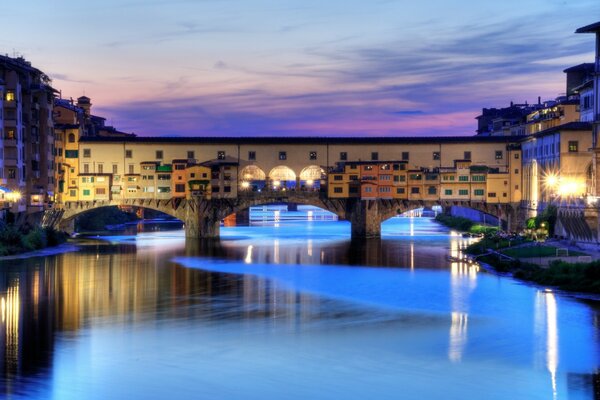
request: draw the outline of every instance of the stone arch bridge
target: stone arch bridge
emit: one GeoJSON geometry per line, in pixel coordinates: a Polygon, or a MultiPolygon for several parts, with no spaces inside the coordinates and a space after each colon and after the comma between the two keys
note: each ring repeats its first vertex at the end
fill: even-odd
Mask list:
{"type": "Polygon", "coordinates": [[[108,206],[131,206],[157,210],[183,221],[185,225],[186,238],[218,238],[220,233],[220,222],[227,216],[247,209],[252,206],[277,203],[291,203],[316,206],[336,214],[339,218],[351,222],[351,234],[353,238],[379,237],[381,232],[381,223],[394,216],[413,209],[441,205],[445,211],[452,206],[468,207],[497,217],[502,221],[507,230],[513,231],[524,218],[519,204],[488,204],[483,202],[463,201],[425,201],[390,199],[361,200],[357,198],[329,199],[324,193],[316,192],[288,191],[284,192],[258,192],[240,193],[237,198],[228,198],[204,199],[200,198],[184,199],[173,198],[168,200],[134,199],[103,201],[84,201],[64,203],[62,208],[45,211],[42,226],[49,226],[72,232],[75,217],[90,210],[108,206]]]}

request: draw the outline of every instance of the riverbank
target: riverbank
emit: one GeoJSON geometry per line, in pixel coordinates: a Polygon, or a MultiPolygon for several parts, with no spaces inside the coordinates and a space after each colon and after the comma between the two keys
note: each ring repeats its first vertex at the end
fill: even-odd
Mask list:
{"type": "MultiPolygon", "coordinates": [[[[504,233],[495,228],[480,226],[465,218],[449,216],[440,214],[436,217],[436,221],[451,228],[470,233],[483,233],[482,239],[468,246],[465,252],[473,257],[476,261],[485,263],[495,271],[502,275],[509,275],[517,279],[543,286],[547,286],[570,292],[600,294],[600,260],[583,263],[571,263],[559,260],[552,261],[546,265],[539,265],[534,261],[539,261],[556,255],[556,246],[528,244],[526,239],[520,236],[512,236],[504,233]]],[[[587,254],[579,251],[570,251],[569,256],[582,256],[587,254]]]]}
{"type": "Polygon", "coordinates": [[[36,227],[28,229],[18,228],[11,225],[5,225],[0,227],[0,257],[5,256],[11,256],[57,246],[66,242],[68,237],[65,233],[49,228],[36,227]]]}

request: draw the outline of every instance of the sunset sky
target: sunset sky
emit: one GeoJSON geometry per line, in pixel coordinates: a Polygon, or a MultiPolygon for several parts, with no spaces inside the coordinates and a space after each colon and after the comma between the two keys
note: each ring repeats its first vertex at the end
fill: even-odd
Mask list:
{"type": "Polygon", "coordinates": [[[119,129],[140,135],[183,136],[197,135],[234,136],[430,135],[471,135],[476,128],[475,117],[483,107],[506,106],[511,100],[518,102],[552,99],[565,91],[564,68],[593,60],[593,35],[574,35],[574,29],[600,20],[600,0],[506,0],[502,1],[460,0],[318,0],[265,0],[127,1],[105,0],[101,1],[41,1],[5,3],[1,15],[0,53],[21,54],[53,79],[53,85],[67,98],[84,94],[92,99],[94,113],[103,116],[119,129]]]}

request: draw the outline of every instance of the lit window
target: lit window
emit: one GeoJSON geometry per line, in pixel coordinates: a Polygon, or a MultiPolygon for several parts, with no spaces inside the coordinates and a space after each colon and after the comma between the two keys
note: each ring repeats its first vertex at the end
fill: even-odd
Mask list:
{"type": "Polygon", "coordinates": [[[503,151],[495,151],[495,159],[499,160],[502,159],[503,159],[503,151]]]}
{"type": "Polygon", "coordinates": [[[439,151],[435,151],[434,153],[433,151],[433,160],[440,160],[441,158],[440,152],[439,151]]]}
{"type": "Polygon", "coordinates": [[[568,151],[571,152],[578,152],[578,141],[569,141],[568,144],[568,151]]]}
{"type": "Polygon", "coordinates": [[[317,153],[316,151],[312,151],[310,152],[309,153],[309,159],[312,160],[317,160],[317,153]]]}
{"type": "Polygon", "coordinates": [[[287,158],[287,152],[283,151],[280,151],[279,154],[279,160],[286,160],[287,158]]]}
{"type": "Polygon", "coordinates": [[[5,101],[15,101],[16,99],[15,92],[12,90],[7,90],[5,97],[5,101]]]}
{"type": "Polygon", "coordinates": [[[224,160],[226,156],[226,155],[225,151],[218,151],[217,154],[217,159],[220,160],[224,160]]]}

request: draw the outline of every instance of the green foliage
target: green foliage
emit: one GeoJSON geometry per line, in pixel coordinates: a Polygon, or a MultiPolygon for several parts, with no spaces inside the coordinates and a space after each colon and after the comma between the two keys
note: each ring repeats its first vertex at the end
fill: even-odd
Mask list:
{"type": "Polygon", "coordinates": [[[47,247],[46,231],[43,229],[38,227],[31,230],[24,236],[23,241],[24,248],[28,251],[37,250],[47,247]]]}
{"type": "Polygon", "coordinates": [[[465,231],[465,232],[469,231],[474,224],[474,222],[468,219],[463,217],[459,217],[451,216],[444,214],[438,214],[435,218],[436,221],[444,225],[461,231],[465,231]]]}
{"type": "Polygon", "coordinates": [[[535,228],[539,229],[542,228],[546,228],[549,235],[553,235],[556,222],[557,218],[557,208],[553,205],[549,205],[534,219],[535,223],[535,228]]]}
{"type": "Polygon", "coordinates": [[[105,230],[107,225],[116,225],[137,220],[137,216],[135,214],[122,211],[116,207],[104,207],[96,209],[84,213],[75,220],[76,231],[98,231],[105,230]]]}
{"type": "Polygon", "coordinates": [[[4,256],[22,253],[28,251],[38,250],[46,247],[53,246],[63,243],[67,240],[67,235],[62,232],[56,231],[50,228],[42,228],[38,227],[31,229],[27,232],[23,232],[11,225],[2,225],[0,228],[0,256],[4,256]]]}
{"type": "Polygon", "coordinates": [[[536,229],[536,219],[534,218],[529,218],[526,223],[527,230],[528,229],[536,229]]]}
{"type": "Polygon", "coordinates": [[[564,290],[594,293],[600,293],[600,261],[596,261],[589,263],[580,263],[572,264],[559,261],[555,261],[547,268],[531,267],[527,269],[521,269],[515,273],[515,277],[522,279],[533,281],[539,284],[547,286],[554,286],[564,290]]]}

